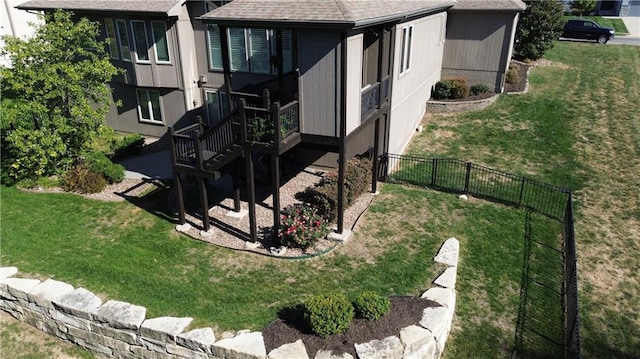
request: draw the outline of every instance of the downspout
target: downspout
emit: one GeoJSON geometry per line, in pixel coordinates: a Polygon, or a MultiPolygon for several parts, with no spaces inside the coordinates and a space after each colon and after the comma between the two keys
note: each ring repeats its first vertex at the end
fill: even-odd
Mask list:
{"type": "Polygon", "coordinates": [[[346,105],[347,101],[346,87],[347,83],[346,77],[347,71],[347,32],[343,31],[341,34],[340,82],[340,87],[341,91],[340,95],[340,120],[339,147],[338,162],[339,166],[338,177],[338,201],[337,205],[338,209],[337,228],[337,233],[342,234],[344,230],[344,207],[345,203],[344,196],[346,160],[345,145],[347,117],[346,105]]]}
{"type": "Polygon", "coordinates": [[[224,81],[225,83],[227,94],[227,114],[233,109],[231,95],[232,88],[231,84],[230,67],[230,61],[228,43],[228,34],[227,27],[221,26],[219,28],[221,44],[221,53],[223,64],[224,81]]]}

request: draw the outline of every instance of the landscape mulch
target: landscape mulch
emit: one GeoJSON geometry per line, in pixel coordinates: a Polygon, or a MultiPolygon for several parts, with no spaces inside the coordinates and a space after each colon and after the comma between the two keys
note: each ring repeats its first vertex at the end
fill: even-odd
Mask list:
{"type": "Polygon", "coordinates": [[[390,312],[374,322],[364,319],[354,319],[346,333],[337,334],[324,338],[313,334],[304,319],[304,312],[302,306],[286,309],[280,312],[278,319],[270,323],[262,332],[267,352],[286,344],[295,342],[301,339],[305,346],[309,357],[313,358],[319,350],[331,351],[335,354],[347,353],[356,358],[355,344],[367,343],[373,340],[380,340],[390,336],[399,336],[400,331],[405,327],[418,324],[423,316],[424,309],[428,307],[440,307],[438,303],[426,299],[407,296],[390,296],[391,307],[390,312]]]}

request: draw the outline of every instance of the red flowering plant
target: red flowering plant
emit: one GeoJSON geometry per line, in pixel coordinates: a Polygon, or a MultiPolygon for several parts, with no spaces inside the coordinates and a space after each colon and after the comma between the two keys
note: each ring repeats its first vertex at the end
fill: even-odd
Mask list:
{"type": "Polygon", "coordinates": [[[278,232],[278,237],[282,245],[288,247],[292,247],[306,249],[314,245],[318,240],[326,235],[329,231],[328,225],[321,215],[317,211],[315,208],[305,204],[294,204],[283,209],[281,216],[281,223],[278,232]]]}

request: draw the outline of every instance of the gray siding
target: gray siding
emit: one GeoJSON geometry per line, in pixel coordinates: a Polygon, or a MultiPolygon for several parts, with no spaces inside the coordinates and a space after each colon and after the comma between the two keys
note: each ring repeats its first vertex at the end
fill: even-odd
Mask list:
{"type": "Polygon", "coordinates": [[[81,14],[86,16],[92,20],[100,22],[101,34],[101,40],[104,40],[105,33],[104,26],[104,18],[110,18],[114,20],[118,19],[122,19],[126,21],[132,54],[132,61],[125,61],[116,59],[112,59],[114,65],[127,71],[122,75],[115,77],[113,81],[136,86],[143,87],[183,88],[180,75],[179,50],[177,40],[175,21],[168,21],[164,18],[159,18],[139,16],[126,16],[122,15],[106,16],[104,14],[94,15],[81,14]],[[167,30],[167,38],[170,54],[170,64],[158,63],[157,64],[151,25],[151,21],[165,22],[167,30]],[[149,59],[149,63],[144,63],[136,62],[133,43],[134,43],[130,20],[140,20],[145,21],[147,36],[149,59]]]}
{"type": "Polygon", "coordinates": [[[136,87],[118,83],[112,83],[113,97],[114,102],[121,101],[121,106],[117,108],[114,104],[107,115],[107,123],[117,131],[126,132],[137,133],[148,136],[162,137],[167,131],[167,126],[173,126],[180,127],[185,126],[189,118],[190,114],[186,113],[184,101],[184,95],[182,91],[170,89],[154,89],[160,91],[163,120],[163,124],[158,124],[139,121],[136,87]]]}
{"type": "Polygon", "coordinates": [[[468,84],[482,83],[494,88],[498,93],[502,90],[504,82],[504,74],[508,66],[510,45],[510,39],[513,21],[515,13],[483,13],[457,12],[451,11],[448,18],[442,74],[443,77],[456,76],[463,76],[468,78],[468,84]]]}
{"type": "Polygon", "coordinates": [[[298,32],[298,53],[300,77],[299,84],[302,119],[301,128],[301,133],[337,137],[339,133],[339,100],[340,96],[339,85],[339,49],[340,37],[338,32],[308,30],[298,32]]]}

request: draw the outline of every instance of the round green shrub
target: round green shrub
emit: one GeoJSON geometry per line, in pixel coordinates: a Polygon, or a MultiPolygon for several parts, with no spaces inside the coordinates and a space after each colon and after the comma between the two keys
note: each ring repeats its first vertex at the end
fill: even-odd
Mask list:
{"type": "Polygon", "coordinates": [[[381,296],[374,292],[366,291],[357,296],[353,303],[357,317],[369,320],[376,320],[387,314],[390,310],[390,302],[389,298],[381,296]]]}
{"type": "Polygon", "coordinates": [[[119,159],[129,156],[138,155],[141,151],[145,144],[145,138],[138,134],[130,134],[118,140],[116,139],[112,140],[111,146],[111,150],[114,158],[119,159]]]}
{"type": "Polygon", "coordinates": [[[114,163],[102,152],[93,152],[84,156],[87,167],[94,172],[101,174],[108,182],[112,184],[121,182],[125,177],[125,169],[122,165],[114,163]]]}
{"type": "Polygon", "coordinates": [[[434,89],[433,98],[437,100],[442,99],[448,99],[451,95],[451,83],[448,81],[438,81],[435,85],[434,89]]]}
{"type": "Polygon", "coordinates": [[[475,84],[470,87],[470,91],[472,95],[477,95],[483,93],[485,93],[489,91],[489,86],[485,84],[475,84]]]}
{"type": "Polygon", "coordinates": [[[84,164],[79,164],[68,170],[64,177],[63,184],[63,189],[70,192],[87,193],[96,193],[100,192],[106,188],[107,182],[105,178],[102,175],[91,170],[84,164]]]}
{"type": "Polygon", "coordinates": [[[348,328],[355,315],[353,306],[347,297],[342,294],[335,293],[329,294],[321,294],[313,296],[305,302],[305,317],[311,329],[315,334],[325,338],[331,335],[345,332],[348,328]]]}

